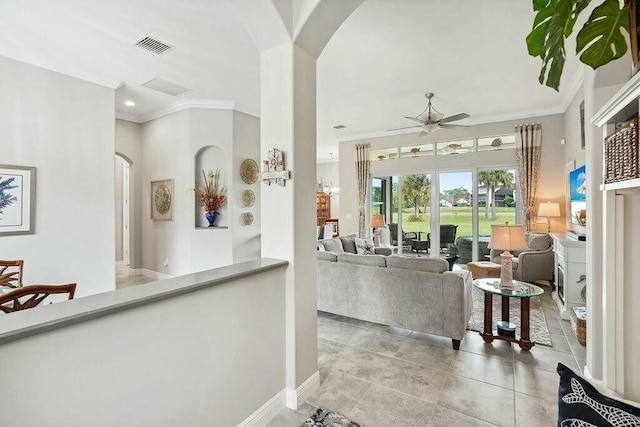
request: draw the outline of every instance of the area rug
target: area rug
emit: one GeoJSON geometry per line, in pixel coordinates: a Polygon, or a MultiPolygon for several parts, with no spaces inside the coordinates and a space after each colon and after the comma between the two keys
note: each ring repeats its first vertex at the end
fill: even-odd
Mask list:
{"type": "MultiPolygon", "coordinates": [[[[541,306],[540,297],[535,297],[530,299],[530,338],[534,343],[547,346],[552,347],[552,343],[545,316],[541,306]]],[[[480,332],[482,332],[484,327],[484,292],[473,285],[472,290],[473,309],[471,318],[468,323],[468,329],[480,332]]],[[[510,322],[516,324],[516,336],[520,336],[520,298],[510,298],[510,313],[509,318],[510,322]]],[[[493,324],[495,329],[496,322],[501,320],[501,296],[493,295],[493,324]]]]}
{"type": "Polygon", "coordinates": [[[350,420],[339,414],[320,407],[300,426],[303,427],[311,427],[309,426],[318,427],[361,427],[361,425],[350,420]]]}

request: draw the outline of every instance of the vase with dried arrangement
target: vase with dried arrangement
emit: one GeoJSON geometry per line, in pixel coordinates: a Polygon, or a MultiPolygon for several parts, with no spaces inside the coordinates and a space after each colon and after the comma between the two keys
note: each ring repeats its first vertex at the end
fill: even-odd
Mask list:
{"type": "Polygon", "coordinates": [[[210,227],[215,227],[215,223],[219,216],[220,215],[218,211],[227,201],[227,187],[221,183],[220,170],[216,169],[215,173],[210,171],[206,174],[204,170],[202,171],[203,181],[201,185],[195,189],[198,204],[204,209],[206,213],[205,215],[210,227]]]}

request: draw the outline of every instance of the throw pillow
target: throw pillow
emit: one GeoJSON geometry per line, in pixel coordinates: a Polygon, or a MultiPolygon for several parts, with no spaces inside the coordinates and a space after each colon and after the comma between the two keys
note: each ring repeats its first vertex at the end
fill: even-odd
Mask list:
{"type": "Polygon", "coordinates": [[[553,243],[552,238],[546,233],[533,233],[531,232],[526,235],[526,241],[527,245],[530,250],[538,251],[542,251],[546,250],[551,247],[552,247],[553,243]]]}
{"type": "Polygon", "coordinates": [[[355,243],[355,241],[356,235],[354,234],[346,236],[340,236],[339,239],[341,240],[344,251],[344,252],[349,253],[355,254],[357,253],[357,249],[355,243]]]}
{"type": "Polygon", "coordinates": [[[562,427],[581,426],[589,427],[594,426],[624,426],[640,425],[640,409],[603,395],[599,392],[588,382],[563,364],[558,363],[557,371],[560,376],[560,381],[558,393],[558,426],[562,427]]]}
{"type": "Polygon", "coordinates": [[[355,237],[354,240],[356,248],[356,253],[360,255],[374,255],[374,247],[371,239],[362,239],[355,237]]]}
{"type": "Polygon", "coordinates": [[[317,251],[325,252],[326,250],[325,246],[320,242],[317,242],[317,251]]]}

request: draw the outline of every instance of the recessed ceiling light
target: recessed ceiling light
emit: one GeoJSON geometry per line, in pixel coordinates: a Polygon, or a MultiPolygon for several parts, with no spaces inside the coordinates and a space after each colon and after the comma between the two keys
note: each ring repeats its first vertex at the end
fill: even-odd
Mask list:
{"type": "Polygon", "coordinates": [[[128,101],[125,101],[125,105],[128,106],[132,107],[136,105],[134,101],[130,100],[126,100],[128,101]]]}
{"type": "Polygon", "coordinates": [[[337,125],[332,127],[335,129],[342,129],[346,128],[346,126],[341,124],[337,125]]]}

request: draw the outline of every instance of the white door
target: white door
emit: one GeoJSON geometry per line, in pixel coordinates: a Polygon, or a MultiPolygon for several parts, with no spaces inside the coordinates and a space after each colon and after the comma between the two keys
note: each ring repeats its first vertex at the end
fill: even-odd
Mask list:
{"type": "Polygon", "coordinates": [[[123,246],[123,261],[125,265],[130,266],[130,207],[130,168],[129,164],[125,162],[123,166],[122,187],[123,202],[122,205],[122,230],[123,234],[122,238],[123,246]]]}

